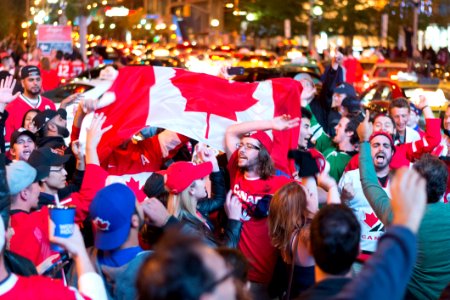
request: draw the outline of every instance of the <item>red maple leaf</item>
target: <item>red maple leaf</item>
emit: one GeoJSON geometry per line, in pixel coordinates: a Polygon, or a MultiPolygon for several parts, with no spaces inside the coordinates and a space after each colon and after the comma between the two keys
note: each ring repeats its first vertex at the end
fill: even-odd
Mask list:
{"type": "Polygon", "coordinates": [[[371,214],[369,214],[365,213],[365,217],[364,221],[369,227],[373,227],[378,221],[379,220],[373,211],[371,214]]]}
{"type": "Polygon", "coordinates": [[[137,181],[133,178],[130,178],[130,180],[126,182],[126,184],[134,193],[139,203],[143,202],[145,200],[146,196],[144,192],[139,187],[139,181],[137,181]]]}
{"type": "Polygon", "coordinates": [[[98,217],[94,219],[93,222],[97,229],[104,231],[109,230],[110,222],[102,219],[98,217]]]}
{"type": "Polygon", "coordinates": [[[253,83],[250,89],[248,83],[238,83],[240,82],[231,83],[226,80],[213,76],[209,76],[204,74],[187,72],[180,69],[176,69],[176,75],[172,80],[173,85],[179,89],[182,95],[186,100],[186,104],[185,111],[200,112],[205,112],[207,115],[206,120],[207,126],[205,138],[208,138],[210,117],[212,114],[232,120],[237,121],[236,112],[245,111],[258,102],[252,95],[258,85],[253,83]],[[199,92],[199,85],[203,88],[199,92]],[[200,82],[203,84],[198,84],[200,82]]]}

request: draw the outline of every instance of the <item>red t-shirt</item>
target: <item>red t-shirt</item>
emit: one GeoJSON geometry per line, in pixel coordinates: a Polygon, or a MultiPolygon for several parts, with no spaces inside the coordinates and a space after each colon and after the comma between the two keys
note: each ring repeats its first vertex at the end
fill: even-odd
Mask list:
{"type": "Polygon", "coordinates": [[[239,170],[237,162],[237,151],[235,151],[229,160],[228,167],[230,173],[231,187],[232,193],[237,196],[243,205],[243,210],[241,218],[243,225],[239,242],[238,247],[249,261],[251,267],[248,275],[249,281],[268,284],[272,277],[277,257],[277,250],[271,243],[268,227],[267,218],[255,219],[249,216],[245,208],[249,204],[255,204],[266,195],[273,195],[278,189],[292,180],[282,176],[273,176],[266,180],[258,179],[251,180],[246,178],[239,170]]]}
{"type": "Polygon", "coordinates": [[[10,250],[29,259],[36,266],[37,266],[50,256],[57,253],[50,249],[50,244],[48,232],[49,225],[48,224],[49,214],[48,209],[45,205],[41,210],[30,213],[22,211],[13,213],[10,218],[10,227],[13,233],[10,240],[10,250]]]}
{"type": "Polygon", "coordinates": [[[80,294],[74,287],[66,287],[62,281],[42,276],[31,276],[27,277],[19,276],[15,274],[11,274],[7,279],[0,284],[0,298],[4,300],[31,299],[39,300],[40,299],[44,300],[53,299],[65,299],[69,300],[82,299],[90,299],[80,294]]]}
{"type": "MultiPolygon", "coordinates": [[[[11,134],[17,129],[21,127],[22,122],[23,118],[27,111],[34,108],[38,109],[41,111],[48,109],[56,110],[55,105],[50,99],[43,97],[39,96],[39,100],[37,105],[32,105],[26,97],[22,94],[4,108],[8,111],[9,115],[5,125],[5,141],[8,142],[10,141],[11,134]]],[[[9,143],[6,144],[9,145],[9,143]]]]}

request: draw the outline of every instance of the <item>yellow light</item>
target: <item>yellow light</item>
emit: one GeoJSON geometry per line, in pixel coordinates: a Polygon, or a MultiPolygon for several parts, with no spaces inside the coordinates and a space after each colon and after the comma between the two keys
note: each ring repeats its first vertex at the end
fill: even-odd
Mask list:
{"type": "Polygon", "coordinates": [[[176,39],[177,37],[177,35],[173,33],[170,35],[171,40],[172,39],[176,39]]]}
{"type": "Polygon", "coordinates": [[[27,38],[28,35],[27,32],[23,32],[23,37],[26,38],[27,38]]]}
{"type": "Polygon", "coordinates": [[[213,19],[210,21],[210,25],[213,27],[218,27],[220,25],[220,21],[217,19],[213,19]]]}
{"type": "Polygon", "coordinates": [[[151,28],[151,24],[146,24],[145,27],[146,30],[150,30],[151,28]]]}
{"type": "Polygon", "coordinates": [[[27,28],[28,24],[27,22],[22,22],[21,25],[22,30],[23,29],[27,28]]]}
{"type": "Polygon", "coordinates": [[[94,8],[97,7],[97,3],[93,3],[93,5],[92,5],[94,8]]]}
{"type": "Polygon", "coordinates": [[[102,3],[102,5],[107,5],[107,1],[105,0],[103,0],[102,3]]]}
{"type": "Polygon", "coordinates": [[[88,4],[86,8],[89,10],[93,7],[89,4],[89,6],[88,4]]]}
{"type": "Polygon", "coordinates": [[[225,6],[227,8],[233,8],[234,6],[234,4],[232,3],[226,3],[225,6]]]}
{"type": "Polygon", "coordinates": [[[138,29],[141,29],[142,27],[141,23],[140,25],[139,23],[137,26],[138,29]]]}
{"type": "Polygon", "coordinates": [[[169,29],[173,31],[177,30],[177,25],[173,24],[171,24],[169,28],[169,29]]]}

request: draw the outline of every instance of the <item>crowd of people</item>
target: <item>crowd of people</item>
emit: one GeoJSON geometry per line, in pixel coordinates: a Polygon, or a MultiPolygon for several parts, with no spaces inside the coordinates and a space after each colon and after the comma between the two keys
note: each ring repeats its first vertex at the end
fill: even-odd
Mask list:
{"type": "Polygon", "coordinates": [[[450,220],[450,209],[447,203],[450,129],[450,107],[441,120],[435,117],[424,96],[416,105],[403,98],[392,100],[387,113],[376,114],[363,109],[352,84],[345,82],[342,62],[335,58],[323,73],[320,93],[308,74],[299,74],[301,119],[284,114],[269,120],[257,120],[231,124],[226,130],[224,138],[225,152],[221,153],[182,134],[161,129],[140,131],[139,139],[131,138],[113,150],[106,163],[99,158],[100,140],[112,127],[104,125],[108,116],[98,112],[96,99],[83,99],[79,101],[72,128],[67,128],[65,105],[79,100],[76,94],[64,99],[58,109],[52,101],[41,96],[45,79],[42,70],[33,65],[26,65],[20,69],[20,83],[10,76],[0,81],[0,250],[0,297],[6,299],[81,299],[431,299],[446,298],[450,292],[450,262],[446,255],[450,250],[450,235],[446,234],[446,227],[450,220]],[[296,172],[289,174],[276,169],[271,155],[275,142],[270,131],[289,131],[299,126],[298,146],[286,153],[296,172]],[[75,207],[75,231],[69,238],[55,236],[48,205],[75,207]],[[152,173],[138,192],[125,184],[107,181],[109,175],[122,175],[131,170],[152,173]],[[78,142],[83,120],[88,113],[95,114],[87,129],[85,148],[78,142]],[[53,244],[60,245],[65,251],[54,251],[53,244]],[[419,126],[420,115],[425,119],[424,129],[419,126]],[[18,83],[24,92],[14,91],[18,83]],[[139,200],[139,193],[145,193],[145,199],[139,200]]]}

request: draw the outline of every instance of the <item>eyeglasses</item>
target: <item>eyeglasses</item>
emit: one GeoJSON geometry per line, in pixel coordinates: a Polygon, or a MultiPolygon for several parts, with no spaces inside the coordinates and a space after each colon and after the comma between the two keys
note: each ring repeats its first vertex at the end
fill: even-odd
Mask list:
{"type": "Polygon", "coordinates": [[[233,269],[229,271],[228,271],[224,276],[212,282],[205,287],[205,291],[213,291],[216,287],[224,282],[229,278],[234,276],[235,272],[235,270],[233,269]]]}
{"type": "Polygon", "coordinates": [[[243,147],[247,150],[251,149],[258,150],[258,152],[261,148],[255,145],[248,143],[237,143],[236,145],[236,149],[241,149],[239,148],[243,147]]]}
{"type": "Polygon", "coordinates": [[[64,167],[61,167],[57,169],[50,169],[50,172],[62,172],[64,169],[64,167]]]}

